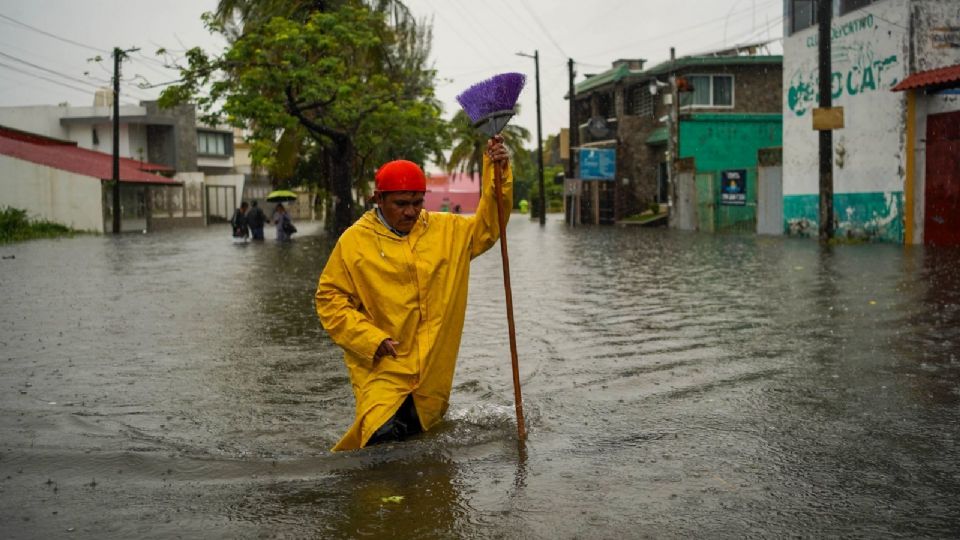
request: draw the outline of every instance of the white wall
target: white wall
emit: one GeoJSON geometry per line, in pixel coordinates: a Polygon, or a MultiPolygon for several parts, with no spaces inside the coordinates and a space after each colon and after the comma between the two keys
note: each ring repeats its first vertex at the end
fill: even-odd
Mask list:
{"type": "Polygon", "coordinates": [[[8,206],[26,210],[31,218],[45,219],[66,225],[74,229],[99,232],[103,231],[103,217],[101,187],[101,182],[97,179],[60,170],[3,155],[0,155],[0,171],[4,171],[0,178],[0,206],[8,206]]]}
{"type": "Polygon", "coordinates": [[[6,107],[0,107],[0,124],[12,128],[59,139],[68,139],[67,129],[61,126],[59,120],[71,108],[45,105],[43,106],[6,107]]]}
{"type": "MultiPolygon", "coordinates": [[[[67,140],[75,141],[80,148],[89,149],[108,154],[113,154],[113,139],[112,124],[105,124],[74,124],[69,126],[65,136],[67,140]],[[97,129],[99,144],[93,145],[93,127],[97,129]]],[[[139,160],[141,155],[136,150],[142,147],[144,160],[146,160],[147,147],[145,127],[139,124],[130,124],[120,123],[119,128],[119,148],[121,157],[139,160]]]]}
{"type": "Polygon", "coordinates": [[[232,168],[234,165],[234,160],[232,156],[217,157],[209,156],[198,156],[197,162],[199,168],[232,168]]]}
{"type": "Polygon", "coordinates": [[[222,175],[205,175],[205,184],[213,186],[235,186],[238,196],[242,193],[244,184],[244,174],[226,174],[222,175]]]}
{"type": "MultiPolygon", "coordinates": [[[[833,105],[845,107],[845,128],[834,131],[834,193],[902,192],[905,160],[903,139],[905,116],[905,98],[902,92],[891,92],[890,88],[907,76],[909,60],[909,8],[906,0],[886,0],[834,19],[832,47],[833,105]]],[[[784,114],[783,123],[784,195],[814,194],[818,192],[818,133],[812,129],[812,109],[817,106],[818,66],[817,26],[813,26],[784,39],[784,114]]]]}
{"type": "Polygon", "coordinates": [[[186,217],[193,217],[195,218],[204,217],[204,198],[203,190],[205,175],[200,172],[182,172],[177,174],[173,177],[184,184],[186,193],[187,201],[185,202],[186,210],[186,217]]]}
{"type": "MultiPolygon", "coordinates": [[[[113,150],[112,140],[112,123],[108,121],[96,124],[85,123],[61,125],[61,118],[71,118],[112,117],[112,107],[45,106],[0,107],[0,125],[59,139],[75,141],[79,147],[111,154],[113,150]],[[99,144],[94,146],[92,134],[94,126],[98,131],[99,144]]],[[[139,160],[141,156],[137,149],[143,149],[143,159],[147,154],[147,140],[146,127],[142,124],[132,124],[122,121],[119,127],[120,156],[139,160]]],[[[120,108],[121,120],[125,117],[146,117],[146,107],[127,105],[120,108]]]]}
{"type": "Polygon", "coordinates": [[[960,0],[915,0],[913,10],[914,60],[914,71],[924,71],[954,65],[960,62],[960,0]]]}

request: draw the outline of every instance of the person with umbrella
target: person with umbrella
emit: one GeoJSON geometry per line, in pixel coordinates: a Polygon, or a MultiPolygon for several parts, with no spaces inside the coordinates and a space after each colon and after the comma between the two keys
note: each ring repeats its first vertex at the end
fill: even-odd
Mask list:
{"type": "Polygon", "coordinates": [[[286,210],[282,204],[278,203],[275,208],[274,213],[274,222],[276,225],[277,241],[289,241],[293,233],[297,232],[296,228],[293,224],[288,212],[286,210]]]}
{"type": "Polygon", "coordinates": [[[272,202],[277,202],[272,218],[276,226],[277,238],[278,241],[289,241],[293,233],[297,232],[296,228],[293,224],[291,218],[282,203],[297,200],[297,194],[287,190],[277,190],[270,193],[267,197],[267,201],[272,202]]]}
{"type": "Polygon", "coordinates": [[[499,136],[490,139],[484,158],[482,196],[475,215],[469,216],[423,210],[426,179],[421,168],[408,160],[394,160],[380,167],[375,176],[375,209],[369,211],[343,233],[329,257],[318,281],[315,302],[320,321],[335,343],[343,349],[355,398],[355,420],[333,450],[348,450],[401,439],[436,427],[447,410],[466,311],[470,261],[494,245],[499,237],[497,199],[493,183],[495,165],[503,171],[503,196],[499,204],[512,208],[512,178],[508,153],[499,136]]]}

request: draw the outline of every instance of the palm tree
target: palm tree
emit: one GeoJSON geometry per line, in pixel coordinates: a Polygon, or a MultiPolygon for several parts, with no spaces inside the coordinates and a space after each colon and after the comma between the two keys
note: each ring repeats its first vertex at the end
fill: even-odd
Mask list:
{"type": "Polygon", "coordinates": [[[331,11],[342,5],[353,3],[366,5],[374,11],[384,13],[394,28],[403,28],[417,24],[408,7],[400,0],[219,0],[217,7],[213,14],[213,20],[227,27],[236,37],[240,34],[244,25],[263,23],[274,17],[281,17],[297,20],[306,20],[311,13],[331,11]]]}
{"type": "MultiPolygon", "coordinates": [[[[459,110],[451,120],[451,131],[453,146],[446,167],[448,172],[457,172],[466,173],[472,176],[481,170],[483,154],[487,143],[487,137],[475,128],[464,111],[459,110]]],[[[508,124],[501,133],[504,139],[504,144],[514,156],[524,156],[526,152],[522,144],[530,138],[529,130],[514,124],[508,124]]]]}

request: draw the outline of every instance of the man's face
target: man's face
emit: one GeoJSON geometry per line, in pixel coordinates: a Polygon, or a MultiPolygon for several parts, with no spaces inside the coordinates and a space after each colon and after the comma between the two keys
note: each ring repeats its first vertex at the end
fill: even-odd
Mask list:
{"type": "Polygon", "coordinates": [[[424,192],[382,192],[377,194],[377,202],[387,223],[395,229],[403,233],[409,233],[415,224],[423,207],[424,199],[424,192]]]}

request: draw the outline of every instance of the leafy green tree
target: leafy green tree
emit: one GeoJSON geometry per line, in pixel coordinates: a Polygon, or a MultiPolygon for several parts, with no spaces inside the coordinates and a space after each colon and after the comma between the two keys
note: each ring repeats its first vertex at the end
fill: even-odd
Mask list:
{"type": "MultiPolygon", "coordinates": [[[[526,199],[529,203],[531,208],[536,208],[535,202],[539,200],[540,191],[537,177],[538,167],[536,159],[536,148],[525,152],[520,159],[514,159],[514,206],[518,208],[520,199],[526,199]]],[[[544,190],[547,203],[546,207],[548,212],[560,210],[563,205],[563,186],[554,183],[555,176],[564,170],[562,166],[544,166],[544,190]]]]}
{"type": "Polygon", "coordinates": [[[429,50],[429,31],[393,13],[394,27],[388,23],[388,14],[379,8],[390,3],[343,0],[338,2],[248,2],[267,12],[245,11],[242,32],[227,28],[222,15],[207,14],[204,19],[211,31],[227,35],[232,40],[222,56],[210,57],[199,49],[191,49],[181,73],[183,82],[167,89],[160,98],[163,105],[195,100],[208,121],[249,128],[254,163],[271,165],[284,160],[282,142],[293,145],[298,155],[314,154],[313,163],[325,165],[328,178],[315,181],[332,195],[334,202],[333,230],[339,235],[358,215],[353,193],[355,183],[361,186],[380,162],[400,156],[422,164],[427,158],[439,155],[446,142],[446,127],[433,91],[434,72],[425,67],[429,50]],[[286,6],[289,11],[270,17],[271,10],[286,6]]]}

